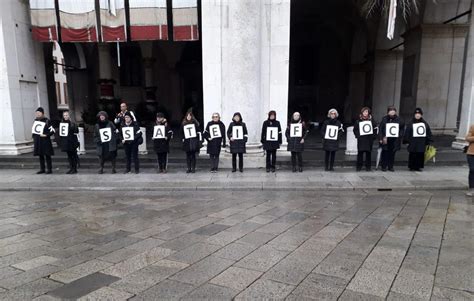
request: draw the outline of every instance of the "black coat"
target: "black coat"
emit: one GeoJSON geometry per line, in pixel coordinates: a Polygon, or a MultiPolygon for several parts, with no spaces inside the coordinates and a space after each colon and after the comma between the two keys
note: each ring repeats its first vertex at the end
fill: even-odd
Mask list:
{"type": "Polygon", "coordinates": [[[76,150],[79,146],[78,136],[77,135],[79,132],[78,128],[76,124],[70,121],[64,121],[64,120],[60,122],[63,123],[69,123],[69,126],[67,136],[59,136],[61,151],[65,152],[69,152],[76,151],[76,150]]]}
{"type": "Polygon", "coordinates": [[[296,122],[292,120],[292,123],[302,123],[302,137],[291,137],[290,134],[290,130],[291,126],[289,124],[285,132],[285,135],[287,138],[288,143],[287,150],[291,152],[303,152],[304,150],[304,142],[302,143],[300,142],[306,138],[309,132],[304,122],[300,121],[296,122]]]}
{"type": "Polygon", "coordinates": [[[321,128],[321,132],[323,139],[323,149],[326,151],[337,151],[339,148],[339,142],[341,135],[342,129],[341,125],[342,125],[340,121],[336,119],[333,119],[329,118],[323,122],[323,124],[321,128]],[[335,126],[339,127],[338,128],[338,133],[337,140],[325,139],[324,139],[326,131],[326,129],[328,125],[335,126]]]}
{"type": "Polygon", "coordinates": [[[105,122],[99,122],[95,125],[94,136],[94,141],[96,144],[96,152],[99,157],[108,157],[111,155],[108,153],[113,153],[113,155],[116,155],[118,141],[117,132],[115,125],[110,121],[106,120],[105,122]],[[112,136],[110,142],[102,142],[100,138],[100,132],[99,130],[107,127],[111,128],[112,136]]]}
{"type": "Polygon", "coordinates": [[[420,153],[425,152],[425,147],[433,142],[432,135],[430,127],[426,121],[422,118],[419,120],[413,119],[412,122],[407,125],[405,132],[404,139],[404,143],[408,144],[407,148],[408,152],[418,152],[420,153]],[[413,137],[413,124],[417,123],[424,123],[426,128],[426,137],[413,137]]]}
{"type": "Polygon", "coordinates": [[[121,127],[120,134],[120,138],[123,142],[123,144],[142,144],[139,142],[143,142],[143,139],[141,130],[139,125],[134,121],[132,121],[130,125],[126,125],[125,122],[121,127]],[[124,139],[122,129],[129,127],[133,127],[134,131],[134,140],[123,141],[124,139]]]}
{"type": "Polygon", "coordinates": [[[220,121],[216,122],[212,121],[210,121],[206,126],[203,136],[208,142],[207,145],[207,153],[211,155],[219,155],[221,150],[221,146],[226,146],[226,138],[225,125],[220,121]],[[221,136],[222,137],[218,138],[211,139],[210,132],[210,126],[212,126],[213,125],[218,125],[220,129],[221,136]]]}
{"type": "Polygon", "coordinates": [[[53,156],[54,154],[54,150],[52,145],[51,138],[50,138],[54,133],[55,132],[49,119],[45,117],[41,118],[34,121],[40,121],[45,123],[45,126],[43,130],[43,134],[47,136],[45,137],[41,137],[40,135],[34,134],[32,136],[34,143],[34,156],[53,156]]]}
{"type": "Polygon", "coordinates": [[[403,120],[397,115],[391,117],[387,115],[382,118],[381,124],[380,122],[379,127],[379,140],[382,141],[386,136],[386,127],[387,123],[398,123],[399,125],[399,137],[397,138],[387,138],[387,144],[382,144],[381,146],[383,150],[387,150],[391,149],[395,151],[401,150],[400,149],[404,134],[404,129],[405,125],[403,120]]]}
{"type": "Polygon", "coordinates": [[[199,123],[195,120],[194,120],[187,123],[183,123],[181,127],[181,133],[183,137],[183,143],[182,147],[183,151],[188,152],[199,152],[200,148],[201,140],[200,142],[199,127],[199,123]],[[186,139],[184,133],[184,126],[190,124],[194,124],[196,129],[196,137],[186,139]]]}
{"type": "Polygon", "coordinates": [[[375,140],[377,136],[376,129],[376,123],[373,119],[363,120],[365,119],[360,119],[355,122],[354,129],[354,134],[357,140],[357,145],[358,151],[364,152],[365,151],[369,152],[372,151],[373,147],[374,140],[375,140]],[[361,122],[365,122],[366,121],[371,121],[372,125],[373,133],[372,135],[360,135],[359,123],[361,122]]]}
{"type": "Polygon", "coordinates": [[[230,124],[227,131],[227,137],[229,138],[230,150],[231,153],[246,153],[246,144],[248,140],[248,131],[245,123],[243,122],[236,122],[234,121],[230,123],[230,124]],[[235,126],[242,126],[243,130],[243,136],[244,138],[240,140],[235,140],[231,141],[232,137],[233,127],[235,126]]]}
{"type": "Polygon", "coordinates": [[[279,149],[281,144],[282,144],[282,132],[280,122],[276,120],[271,120],[267,119],[269,120],[264,121],[262,127],[261,137],[261,141],[264,150],[274,150],[279,149]],[[276,127],[278,130],[278,140],[276,141],[267,141],[267,137],[266,136],[267,132],[267,128],[269,128],[270,127],[276,127]]]}
{"type": "Polygon", "coordinates": [[[163,125],[165,126],[165,130],[166,136],[165,134],[166,139],[153,139],[153,143],[154,151],[157,153],[168,153],[169,151],[169,143],[173,136],[173,133],[167,122],[159,124],[158,123],[155,125],[163,125]]]}

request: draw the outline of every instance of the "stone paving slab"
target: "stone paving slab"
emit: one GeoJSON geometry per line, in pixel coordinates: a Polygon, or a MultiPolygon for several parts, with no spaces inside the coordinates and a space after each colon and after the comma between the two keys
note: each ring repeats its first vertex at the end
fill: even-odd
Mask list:
{"type": "MultiPolygon", "coordinates": [[[[474,296],[472,255],[474,251],[472,232],[472,199],[465,196],[462,190],[418,190],[414,188],[388,191],[364,190],[292,190],[234,191],[230,190],[162,191],[98,191],[93,193],[82,191],[61,192],[57,191],[4,192],[0,201],[0,300],[58,300],[67,299],[90,300],[284,300],[472,300],[474,296]]],[[[345,181],[361,182],[356,173],[343,175],[345,181]]],[[[286,174],[264,175],[283,184],[286,174]]],[[[401,180],[396,176],[388,173],[380,183],[401,180]]]]}

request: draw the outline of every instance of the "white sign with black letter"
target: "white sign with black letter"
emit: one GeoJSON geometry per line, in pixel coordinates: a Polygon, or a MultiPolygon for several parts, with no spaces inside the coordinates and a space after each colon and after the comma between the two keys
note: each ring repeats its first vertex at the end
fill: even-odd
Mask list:
{"type": "Polygon", "coordinates": [[[267,127],[266,134],[266,141],[278,141],[278,128],[276,127],[267,127]]]}
{"type": "Polygon", "coordinates": [[[233,126],[232,129],[232,138],[235,140],[243,140],[244,136],[243,135],[243,126],[233,126]]]}
{"type": "Polygon", "coordinates": [[[62,137],[64,137],[68,136],[69,127],[69,123],[60,123],[59,131],[59,135],[62,137]]]}
{"type": "Polygon", "coordinates": [[[39,135],[43,134],[44,128],[46,124],[45,122],[39,121],[34,121],[32,128],[32,133],[38,135],[39,135]]]}
{"type": "Polygon", "coordinates": [[[197,137],[196,128],[194,124],[188,124],[183,127],[185,139],[195,138],[197,137]]]}
{"type": "Polygon", "coordinates": [[[221,129],[220,131],[220,126],[218,124],[214,124],[209,126],[209,130],[210,138],[212,139],[217,138],[221,138],[222,136],[221,129]]]}
{"type": "Polygon", "coordinates": [[[417,123],[413,124],[413,137],[426,137],[426,127],[424,123],[417,123]]]}
{"type": "Polygon", "coordinates": [[[337,140],[338,138],[339,127],[337,126],[331,125],[327,125],[326,128],[325,137],[323,138],[330,140],[337,140]]]}
{"type": "Polygon", "coordinates": [[[151,139],[164,139],[166,138],[165,131],[165,126],[163,125],[157,125],[155,126],[154,127],[153,138],[151,139]]]}
{"type": "Polygon", "coordinates": [[[110,142],[112,137],[112,132],[111,128],[108,127],[106,128],[99,129],[100,137],[102,143],[110,142]]]}
{"type": "Polygon", "coordinates": [[[359,130],[360,136],[371,135],[373,134],[373,129],[372,122],[370,121],[361,121],[363,122],[359,122],[359,130]]]}
{"type": "Polygon", "coordinates": [[[391,138],[398,138],[399,136],[399,124],[397,123],[387,123],[386,126],[386,137],[391,138]]]}
{"type": "Polygon", "coordinates": [[[122,132],[123,140],[126,141],[133,141],[134,139],[134,127],[122,127],[122,132]]]}
{"type": "Polygon", "coordinates": [[[302,124],[300,123],[294,123],[290,124],[290,137],[302,137],[302,124]]]}

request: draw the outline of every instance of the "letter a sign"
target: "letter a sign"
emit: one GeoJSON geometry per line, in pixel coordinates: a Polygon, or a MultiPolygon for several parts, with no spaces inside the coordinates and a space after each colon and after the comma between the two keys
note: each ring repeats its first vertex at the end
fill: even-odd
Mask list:
{"type": "Polygon", "coordinates": [[[290,137],[302,137],[302,124],[300,123],[294,123],[290,124],[290,137]]]}
{"type": "Polygon", "coordinates": [[[413,124],[413,137],[426,137],[426,127],[424,123],[417,123],[413,124]]]}
{"type": "Polygon", "coordinates": [[[163,125],[157,125],[155,126],[154,127],[154,131],[152,140],[153,139],[165,139],[165,126],[163,125]]]}
{"type": "Polygon", "coordinates": [[[241,126],[233,126],[232,129],[232,138],[235,140],[243,140],[243,127],[241,126]]]}
{"type": "Polygon", "coordinates": [[[183,127],[185,139],[196,138],[197,136],[196,132],[196,128],[194,124],[188,124],[183,127]]]}
{"type": "Polygon", "coordinates": [[[399,124],[397,123],[387,123],[386,126],[386,137],[391,138],[398,138],[399,136],[399,124]]]}
{"type": "Polygon", "coordinates": [[[276,127],[267,127],[266,136],[266,140],[269,141],[278,141],[278,128],[276,127]]]}
{"type": "Polygon", "coordinates": [[[219,125],[217,124],[209,126],[209,132],[211,139],[217,138],[221,138],[222,136],[219,125]]]}
{"type": "Polygon", "coordinates": [[[107,128],[109,127],[105,128],[99,129],[100,137],[102,143],[110,142],[112,137],[112,133],[111,128],[107,128]]]}
{"type": "Polygon", "coordinates": [[[360,136],[371,135],[373,134],[373,130],[372,123],[371,121],[364,121],[359,123],[359,130],[360,136]]]}
{"type": "Polygon", "coordinates": [[[338,138],[339,127],[337,126],[331,125],[327,125],[326,128],[325,137],[323,138],[330,140],[337,140],[338,138]]]}
{"type": "Polygon", "coordinates": [[[43,131],[46,124],[45,122],[38,121],[34,121],[32,128],[32,133],[38,135],[44,134],[43,133],[43,131]]]}
{"type": "Polygon", "coordinates": [[[60,123],[59,131],[59,135],[62,137],[64,137],[68,136],[69,123],[60,123]]]}

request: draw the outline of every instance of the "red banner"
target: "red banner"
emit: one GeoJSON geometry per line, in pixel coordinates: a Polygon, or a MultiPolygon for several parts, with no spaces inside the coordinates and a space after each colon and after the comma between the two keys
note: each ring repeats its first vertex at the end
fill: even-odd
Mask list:
{"type": "Polygon", "coordinates": [[[198,21],[198,13],[197,0],[176,0],[172,2],[173,4],[173,39],[176,41],[192,41],[199,40],[198,21]]]}
{"type": "Polygon", "coordinates": [[[61,0],[59,3],[60,25],[62,42],[97,42],[98,40],[95,4],[95,0],[83,0],[79,1],[75,0],[61,0]]]}
{"type": "Polygon", "coordinates": [[[100,18],[102,38],[102,42],[109,42],[126,41],[126,20],[125,7],[124,0],[100,0],[100,18]]]}
{"type": "Polygon", "coordinates": [[[58,40],[57,33],[57,26],[55,6],[55,0],[30,0],[30,11],[32,27],[32,34],[34,39],[43,42],[49,42],[58,40]]]}
{"type": "Polygon", "coordinates": [[[130,30],[131,40],[168,40],[167,10],[166,0],[129,0],[130,30]]]}

